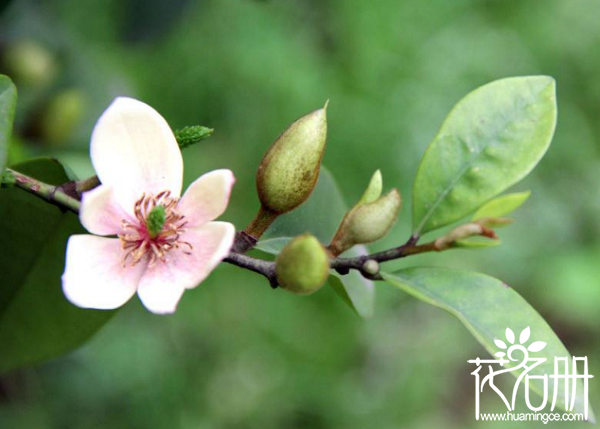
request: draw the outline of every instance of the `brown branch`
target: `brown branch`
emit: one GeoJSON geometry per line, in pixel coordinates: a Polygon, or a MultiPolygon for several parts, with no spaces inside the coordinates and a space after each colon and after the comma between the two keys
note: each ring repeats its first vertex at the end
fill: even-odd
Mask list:
{"type": "MultiPolygon", "coordinates": [[[[452,247],[452,244],[438,240],[422,244],[417,244],[419,236],[413,236],[404,244],[397,247],[368,255],[364,255],[350,258],[336,257],[330,259],[330,267],[342,275],[347,274],[352,270],[358,270],[364,277],[375,280],[382,279],[379,275],[379,263],[398,259],[417,254],[435,251],[441,251],[452,247]]],[[[55,186],[41,182],[11,169],[7,169],[8,173],[14,176],[16,186],[50,203],[79,214],[81,202],[76,198],[82,193],[99,185],[99,181],[94,177],[78,182],[69,182],[65,185],[55,186]]],[[[237,234],[234,244],[230,253],[223,261],[260,274],[269,280],[270,285],[275,288],[277,284],[275,272],[275,262],[252,257],[244,254],[255,246],[257,239],[243,231],[237,234]]]]}
{"type": "Polygon", "coordinates": [[[277,288],[277,282],[275,274],[275,262],[263,260],[242,254],[241,253],[231,252],[223,261],[260,274],[266,277],[273,288],[277,288]]]}

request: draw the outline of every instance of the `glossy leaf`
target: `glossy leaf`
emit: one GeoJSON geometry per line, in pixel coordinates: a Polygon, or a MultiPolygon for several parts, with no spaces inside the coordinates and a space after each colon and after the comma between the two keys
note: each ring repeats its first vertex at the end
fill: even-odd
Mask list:
{"type": "Polygon", "coordinates": [[[502,79],[483,86],[469,94],[453,108],[423,157],[416,176],[413,193],[413,229],[415,233],[424,233],[447,225],[464,217],[478,208],[485,202],[525,177],[537,164],[548,148],[554,132],[556,121],[555,81],[547,76],[533,76],[502,79]]]}
{"type": "MultiPolygon", "coordinates": [[[[36,363],[53,358],[68,352],[79,346],[108,321],[115,312],[109,311],[84,310],[74,306],[65,299],[61,287],[61,276],[64,266],[66,242],[70,235],[85,232],[79,223],[77,216],[47,203],[19,189],[0,189],[0,247],[5,255],[11,255],[0,259],[0,271],[2,278],[0,285],[0,372],[36,363]]],[[[51,184],[62,184],[70,179],[64,168],[56,160],[40,159],[14,166],[14,169],[51,184]]]]}
{"type": "Polygon", "coordinates": [[[506,216],[517,209],[528,199],[531,194],[530,190],[525,192],[513,193],[500,196],[491,200],[478,209],[473,216],[471,220],[476,220],[484,218],[494,218],[506,216]]]}
{"type": "MultiPolygon", "coordinates": [[[[322,243],[328,244],[332,238],[347,209],[341,193],[331,174],[326,168],[322,167],[318,182],[313,193],[307,201],[295,210],[278,218],[257,245],[257,249],[276,255],[291,238],[304,233],[309,232],[316,236],[322,243]]],[[[362,317],[368,317],[372,315],[374,309],[375,289],[372,282],[353,272],[344,276],[332,273],[328,282],[343,300],[348,304],[362,317]]],[[[343,255],[349,257],[367,253],[365,246],[355,246],[343,255]]]]}
{"type": "Polygon", "coordinates": [[[11,136],[17,99],[17,92],[15,86],[7,76],[0,75],[0,175],[5,170],[8,153],[8,147],[11,136]]]}
{"type": "MultiPolygon", "coordinates": [[[[504,337],[508,326],[518,331],[530,326],[531,335],[535,341],[530,346],[537,352],[535,357],[548,358],[546,362],[531,370],[530,375],[554,374],[554,357],[570,357],[570,354],[551,328],[533,307],[528,304],[515,290],[498,280],[483,274],[468,272],[445,268],[421,267],[402,270],[392,273],[382,273],[384,280],[404,291],[423,301],[446,310],[457,317],[492,356],[508,345],[499,339],[504,337]],[[547,343],[542,349],[538,343],[547,343]]],[[[582,413],[584,409],[583,385],[578,385],[575,406],[573,412],[582,413]]],[[[530,379],[530,387],[538,393],[542,392],[542,381],[538,379],[530,379]]],[[[557,405],[565,410],[564,395],[559,394],[557,405]]],[[[594,421],[593,411],[589,407],[589,420],[594,421]]],[[[521,373],[518,370],[510,373],[516,376],[521,373]]],[[[506,367],[516,366],[512,360],[506,367]]]]}

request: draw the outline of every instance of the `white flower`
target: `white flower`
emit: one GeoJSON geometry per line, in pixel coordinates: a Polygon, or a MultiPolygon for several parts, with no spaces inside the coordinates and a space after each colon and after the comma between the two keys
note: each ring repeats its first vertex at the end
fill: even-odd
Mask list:
{"type": "Polygon", "coordinates": [[[123,305],[137,292],[144,305],[154,313],[174,313],[183,292],[198,285],[227,255],[233,243],[235,230],[231,223],[212,221],[225,211],[234,179],[230,170],[216,170],[202,176],[192,183],[181,199],[183,164],[181,153],[171,129],[161,115],[148,105],[130,98],[117,98],[103,114],[95,126],[91,141],[91,158],[102,185],[83,194],[80,216],[81,223],[92,235],[74,235],[68,241],[65,271],[62,277],[63,290],[67,298],[74,304],[84,308],[113,309],[123,305]],[[118,236],[113,238],[100,236],[118,236]]]}

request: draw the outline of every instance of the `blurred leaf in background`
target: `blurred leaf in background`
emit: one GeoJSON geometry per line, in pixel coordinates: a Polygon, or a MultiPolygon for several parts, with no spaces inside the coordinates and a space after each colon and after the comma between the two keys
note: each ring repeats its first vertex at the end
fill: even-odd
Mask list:
{"type": "MultiPolygon", "coordinates": [[[[59,356],[79,346],[99,329],[114,315],[114,311],[86,311],[76,307],[65,300],[60,281],[64,266],[64,256],[68,236],[85,232],[74,213],[66,212],[16,188],[2,190],[0,194],[0,219],[10,219],[10,222],[3,222],[0,231],[0,248],[10,250],[10,255],[4,255],[0,262],[0,271],[2,275],[2,288],[0,292],[0,343],[4,346],[0,358],[0,374],[14,368],[27,366],[59,356]]],[[[37,159],[13,166],[15,170],[52,185],[60,185],[72,179],[55,159],[37,159]]]]}

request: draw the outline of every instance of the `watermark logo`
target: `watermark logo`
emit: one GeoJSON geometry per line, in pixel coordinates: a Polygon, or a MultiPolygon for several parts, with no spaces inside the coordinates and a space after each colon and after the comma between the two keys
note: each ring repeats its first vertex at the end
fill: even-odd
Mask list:
{"type": "Polygon", "coordinates": [[[483,359],[477,358],[467,362],[477,365],[476,369],[471,374],[475,377],[476,400],[475,409],[476,419],[489,420],[540,420],[544,422],[555,420],[567,421],[588,419],[588,382],[593,376],[589,375],[587,357],[572,357],[571,362],[568,356],[554,356],[554,374],[541,371],[539,367],[547,361],[546,357],[537,357],[547,344],[542,341],[530,341],[531,331],[529,327],[525,328],[520,334],[517,342],[513,331],[507,327],[505,333],[506,341],[497,338],[494,343],[500,350],[494,355],[498,359],[483,359]],[[497,394],[507,408],[507,414],[480,414],[480,395],[486,386],[497,394]],[[518,373],[512,392],[506,396],[496,385],[494,380],[497,376],[514,371],[518,373]],[[523,383],[526,406],[534,413],[520,414],[514,414],[518,390],[523,383]],[[584,413],[573,413],[578,393],[578,387],[583,389],[584,413]],[[534,383],[535,389],[541,396],[541,404],[537,406],[533,405],[530,398],[530,382],[534,383]],[[561,405],[567,412],[566,414],[552,413],[556,408],[560,389],[564,395],[564,401],[561,405]],[[549,405],[549,384],[552,389],[552,400],[550,408],[551,414],[539,413],[549,405]],[[487,368],[487,375],[482,374],[483,367],[487,368]],[[581,367],[579,373],[577,366],[579,362],[581,367]]]}

